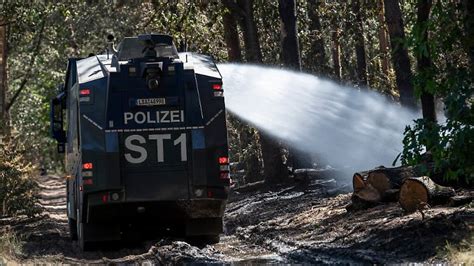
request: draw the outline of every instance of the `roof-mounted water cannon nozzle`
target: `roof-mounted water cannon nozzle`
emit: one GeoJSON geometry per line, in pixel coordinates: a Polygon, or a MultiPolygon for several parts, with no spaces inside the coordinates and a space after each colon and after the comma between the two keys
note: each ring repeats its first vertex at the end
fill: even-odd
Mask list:
{"type": "Polygon", "coordinates": [[[117,52],[114,47],[114,36],[111,34],[110,33],[107,37],[107,49],[106,47],[107,53],[107,59],[109,59],[109,53],[111,53],[115,54],[117,52]]]}

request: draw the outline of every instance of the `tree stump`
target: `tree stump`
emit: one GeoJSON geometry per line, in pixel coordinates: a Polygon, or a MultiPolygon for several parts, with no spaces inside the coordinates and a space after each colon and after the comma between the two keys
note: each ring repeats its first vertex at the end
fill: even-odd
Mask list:
{"type": "Polygon", "coordinates": [[[407,212],[412,212],[423,209],[430,206],[447,203],[451,197],[455,194],[454,190],[452,188],[440,186],[433,182],[430,178],[426,176],[420,177],[413,177],[405,179],[400,189],[399,202],[402,208],[407,212]]]}

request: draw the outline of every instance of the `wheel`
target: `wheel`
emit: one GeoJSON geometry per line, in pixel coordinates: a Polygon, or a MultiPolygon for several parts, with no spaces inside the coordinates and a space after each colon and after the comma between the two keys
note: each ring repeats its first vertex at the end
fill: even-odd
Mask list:
{"type": "Polygon", "coordinates": [[[92,244],[92,242],[88,241],[87,240],[85,236],[85,231],[89,229],[88,226],[89,228],[88,224],[85,224],[81,222],[78,222],[77,225],[78,242],[79,246],[82,251],[87,251],[91,250],[92,244]]]}
{"type": "Polygon", "coordinates": [[[82,251],[88,251],[96,248],[100,246],[100,244],[106,241],[116,241],[121,240],[121,232],[119,224],[93,223],[89,223],[77,222],[78,234],[78,244],[82,251]]]}
{"type": "Polygon", "coordinates": [[[76,240],[78,239],[77,224],[76,220],[72,219],[73,218],[68,218],[69,233],[71,238],[71,240],[76,240]]]}
{"type": "Polygon", "coordinates": [[[186,226],[186,237],[187,241],[191,243],[199,246],[203,246],[209,244],[214,244],[219,242],[219,236],[223,231],[223,221],[221,216],[216,218],[203,218],[191,219],[187,221],[186,226]]]}

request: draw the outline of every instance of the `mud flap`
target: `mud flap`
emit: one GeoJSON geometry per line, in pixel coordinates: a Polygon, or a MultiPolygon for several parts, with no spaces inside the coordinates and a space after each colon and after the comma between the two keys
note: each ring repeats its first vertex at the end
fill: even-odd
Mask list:
{"type": "Polygon", "coordinates": [[[218,217],[220,218],[208,218],[190,219],[187,221],[185,231],[186,229],[186,236],[193,236],[214,235],[218,235],[223,232],[223,222],[222,217],[218,217]]]}
{"type": "Polygon", "coordinates": [[[78,238],[80,246],[83,250],[87,249],[86,247],[90,244],[95,242],[108,241],[120,240],[121,236],[120,225],[116,224],[79,223],[78,226],[78,238]]]}

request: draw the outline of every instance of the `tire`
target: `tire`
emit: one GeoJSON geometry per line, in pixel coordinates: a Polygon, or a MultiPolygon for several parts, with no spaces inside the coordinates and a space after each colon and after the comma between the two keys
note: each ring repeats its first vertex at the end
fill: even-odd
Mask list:
{"type": "Polygon", "coordinates": [[[90,223],[77,222],[78,234],[78,242],[79,246],[82,251],[89,251],[97,248],[106,241],[117,241],[121,240],[120,224],[90,223]]]}
{"type": "Polygon", "coordinates": [[[77,223],[76,220],[72,219],[73,218],[68,218],[69,233],[72,241],[73,240],[74,241],[78,239],[77,223]]]}
{"type": "Polygon", "coordinates": [[[77,224],[78,244],[81,250],[84,251],[90,251],[92,248],[92,242],[86,240],[84,231],[87,230],[88,230],[88,225],[81,222],[78,222],[77,224]]]}

